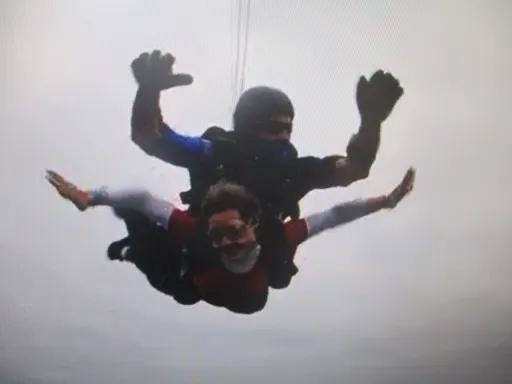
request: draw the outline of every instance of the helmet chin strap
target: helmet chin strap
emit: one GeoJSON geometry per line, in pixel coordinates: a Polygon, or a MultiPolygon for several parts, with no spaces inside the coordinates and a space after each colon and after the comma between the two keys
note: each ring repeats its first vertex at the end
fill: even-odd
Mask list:
{"type": "Polygon", "coordinates": [[[221,254],[221,259],[222,263],[227,270],[233,273],[240,274],[248,273],[256,264],[258,260],[261,251],[261,247],[259,243],[254,243],[248,248],[243,249],[237,254],[233,256],[229,257],[225,254],[221,254]]]}

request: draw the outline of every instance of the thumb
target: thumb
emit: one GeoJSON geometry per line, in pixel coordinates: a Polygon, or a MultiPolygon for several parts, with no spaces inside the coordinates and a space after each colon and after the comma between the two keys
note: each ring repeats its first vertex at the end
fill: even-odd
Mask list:
{"type": "Polygon", "coordinates": [[[174,74],[169,80],[169,85],[174,87],[177,86],[185,86],[189,85],[193,83],[193,77],[189,74],[174,74]]]}

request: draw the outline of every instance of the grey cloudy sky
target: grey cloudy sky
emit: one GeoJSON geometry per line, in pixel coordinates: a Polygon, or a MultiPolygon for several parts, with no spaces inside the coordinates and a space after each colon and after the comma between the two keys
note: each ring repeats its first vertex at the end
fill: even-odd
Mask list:
{"type": "Polygon", "coordinates": [[[25,1],[1,1],[0,44],[1,203],[0,234],[0,382],[5,383],[261,383],[471,383],[502,384],[512,377],[512,317],[510,240],[512,224],[510,150],[511,31],[509,24],[512,7],[507,1],[382,1],[260,0],[252,2],[245,85],[268,84],[283,88],[293,98],[297,111],[294,139],[302,154],[340,154],[359,122],[353,93],[358,76],[380,68],[394,72],[407,91],[384,127],[382,146],[370,178],[349,188],[313,193],[304,200],[303,210],[308,213],[348,198],[386,192],[412,163],[419,169],[415,193],[394,212],[383,213],[317,238],[301,248],[298,255],[301,271],[289,290],[273,293],[266,311],[247,318],[203,305],[185,309],[152,289],[133,266],[108,262],[103,253],[108,242],[123,235],[124,227],[104,209],[80,214],[58,199],[43,179],[45,167],[53,167],[83,186],[137,184],[171,197],[188,186],[186,173],[144,155],[129,141],[129,114],[135,89],[128,63],[142,51],[160,47],[177,55],[177,69],[195,75],[195,85],[166,93],[162,101],[165,118],[183,132],[197,135],[209,124],[229,125],[233,98],[233,1],[182,0],[164,1],[25,1]]]}

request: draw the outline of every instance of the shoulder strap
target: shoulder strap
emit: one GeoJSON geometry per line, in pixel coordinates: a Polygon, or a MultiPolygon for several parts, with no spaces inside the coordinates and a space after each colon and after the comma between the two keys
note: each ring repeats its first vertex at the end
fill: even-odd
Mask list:
{"type": "Polygon", "coordinates": [[[221,138],[228,136],[230,132],[229,132],[222,128],[218,126],[212,126],[208,128],[207,128],[201,136],[204,139],[209,140],[213,140],[221,138]]]}
{"type": "Polygon", "coordinates": [[[184,262],[186,265],[187,273],[192,273],[220,265],[220,260],[215,250],[212,246],[206,234],[206,228],[202,222],[197,229],[193,238],[185,245],[184,250],[185,258],[184,262]]]}
{"type": "Polygon", "coordinates": [[[269,284],[272,289],[283,289],[289,286],[293,277],[299,271],[293,260],[296,249],[290,248],[286,242],[284,224],[276,218],[266,218],[261,223],[259,233],[262,245],[262,260],[267,267],[269,272],[269,284]]]}

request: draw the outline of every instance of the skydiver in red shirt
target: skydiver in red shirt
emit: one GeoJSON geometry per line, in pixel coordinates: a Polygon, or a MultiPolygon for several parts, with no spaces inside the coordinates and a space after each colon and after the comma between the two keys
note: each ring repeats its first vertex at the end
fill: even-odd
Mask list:
{"type": "Polygon", "coordinates": [[[87,191],[78,188],[54,171],[47,171],[47,179],[62,197],[70,201],[81,211],[96,206],[125,207],[139,211],[154,223],[168,230],[170,234],[178,236],[187,247],[189,258],[186,262],[188,270],[182,280],[189,290],[188,294],[216,306],[223,307],[233,312],[248,314],[262,310],[266,305],[273,265],[279,259],[295,252],[299,245],[324,231],[348,223],[384,209],[394,208],[413,188],[415,172],[411,167],[398,186],[389,194],[337,204],[330,208],[299,219],[293,219],[283,224],[277,220],[272,223],[260,222],[261,214],[258,200],[242,186],[227,182],[219,182],[210,189],[203,202],[201,219],[197,219],[186,212],[178,209],[169,201],[157,197],[143,189],[126,189],[118,190],[108,187],[87,191]]]}

